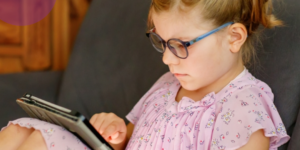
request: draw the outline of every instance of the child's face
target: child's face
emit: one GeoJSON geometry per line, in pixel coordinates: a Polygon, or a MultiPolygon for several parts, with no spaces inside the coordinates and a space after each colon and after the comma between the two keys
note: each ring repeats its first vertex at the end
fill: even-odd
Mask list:
{"type": "MultiPolygon", "coordinates": [[[[236,71],[235,71],[240,61],[238,57],[238,53],[232,53],[230,50],[230,46],[228,28],[226,28],[203,39],[188,47],[189,56],[185,59],[181,59],[177,57],[166,47],[166,50],[163,55],[163,61],[169,68],[172,73],[186,74],[185,76],[177,77],[184,89],[191,91],[199,90],[204,87],[207,90],[213,90],[218,85],[214,85],[215,87],[211,87],[212,83],[224,81],[231,76],[235,75],[236,71]],[[206,88],[210,87],[210,89],[206,88]]],[[[153,21],[157,34],[166,41],[172,38],[177,38],[183,41],[189,41],[195,38],[216,28],[213,24],[200,18],[199,13],[195,11],[185,15],[181,15],[173,11],[166,12],[166,11],[158,14],[154,13],[152,14],[153,21]]]]}

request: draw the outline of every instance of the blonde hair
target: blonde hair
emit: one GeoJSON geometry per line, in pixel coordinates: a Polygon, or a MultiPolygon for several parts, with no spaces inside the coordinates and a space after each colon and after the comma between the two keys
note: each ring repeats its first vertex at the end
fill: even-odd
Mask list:
{"type": "Polygon", "coordinates": [[[187,12],[192,9],[199,8],[195,6],[199,6],[202,8],[201,15],[204,19],[211,20],[216,26],[220,26],[225,23],[232,21],[243,24],[246,28],[248,33],[248,37],[246,41],[243,45],[241,49],[241,53],[244,64],[247,68],[258,62],[257,54],[254,48],[253,44],[259,40],[259,35],[258,28],[260,24],[267,28],[271,28],[283,25],[282,21],[277,19],[272,13],[273,9],[272,0],[152,0],[148,16],[147,31],[153,28],[152,14],[154,10],[157,13],[174,9],[175,6],[178,6],[178,10],[183,12],[187,12]]]}

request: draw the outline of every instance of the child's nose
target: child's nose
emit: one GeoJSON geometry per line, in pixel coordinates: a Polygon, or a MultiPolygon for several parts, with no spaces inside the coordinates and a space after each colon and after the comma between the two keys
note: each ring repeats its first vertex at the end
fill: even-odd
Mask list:
{"type": "Polygon", "coordinates": [[[163,54],[163,60],[164,64],[169,65],[175,65],[179,63],[179,59],[181,58],[179,58],[172,53],[168,47],[166,47],[166,49],[164,53],[163,54]]]}

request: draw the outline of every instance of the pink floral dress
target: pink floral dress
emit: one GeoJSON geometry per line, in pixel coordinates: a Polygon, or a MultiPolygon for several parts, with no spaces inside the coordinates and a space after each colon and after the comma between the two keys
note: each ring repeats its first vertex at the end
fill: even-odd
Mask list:
{"type": "Polygon", "coordinates": [[[161,76],[145,95],[140,99],[131,111],[126,117],[135,127],[131,138],[127,145],[126,150],[134,150],[138,149],[143,150],[215,150],[223,149],[228,150],[235,150],[241,147],[247,143],[252,133],[262,128],[266,137],[270,137],[270,150],[275,150],[291,138],[287,135],[285,127],[277,110],[273,102],[274,96],[269,86],[265,83],[255,78],[244,66],[244,71],[241,73],[218,93],[212,92],[208,94],[200,101],[195,101],[187,97],[183,97],[179,103],[174,100],[181,85],[174,75],[168,72],[161,76]]]}
{"type": "MultiPolygon", "coordinates": [[[[36,130],[40,131],[45,141],[48,150],[90,150],[83,142],[74,135],[64,128],[60,126],[43,121],[37,119],[31,118],[21,118],[11,121],[9,121],[8,125],[13,124],[30,129],[30,128],[34,128],[36,130]]],[[[8,126],[1,128],[1,131],[5,129],[8,126]]]]}

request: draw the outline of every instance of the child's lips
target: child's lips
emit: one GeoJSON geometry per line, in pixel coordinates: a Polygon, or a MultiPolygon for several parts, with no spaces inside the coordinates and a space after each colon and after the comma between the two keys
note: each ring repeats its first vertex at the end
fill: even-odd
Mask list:
{"type": "Polygon", "coordinates": [[[175,73],[174,75],[177,77],[183,77],[188,75],[186,74],[181,74],[175,73]]]}

